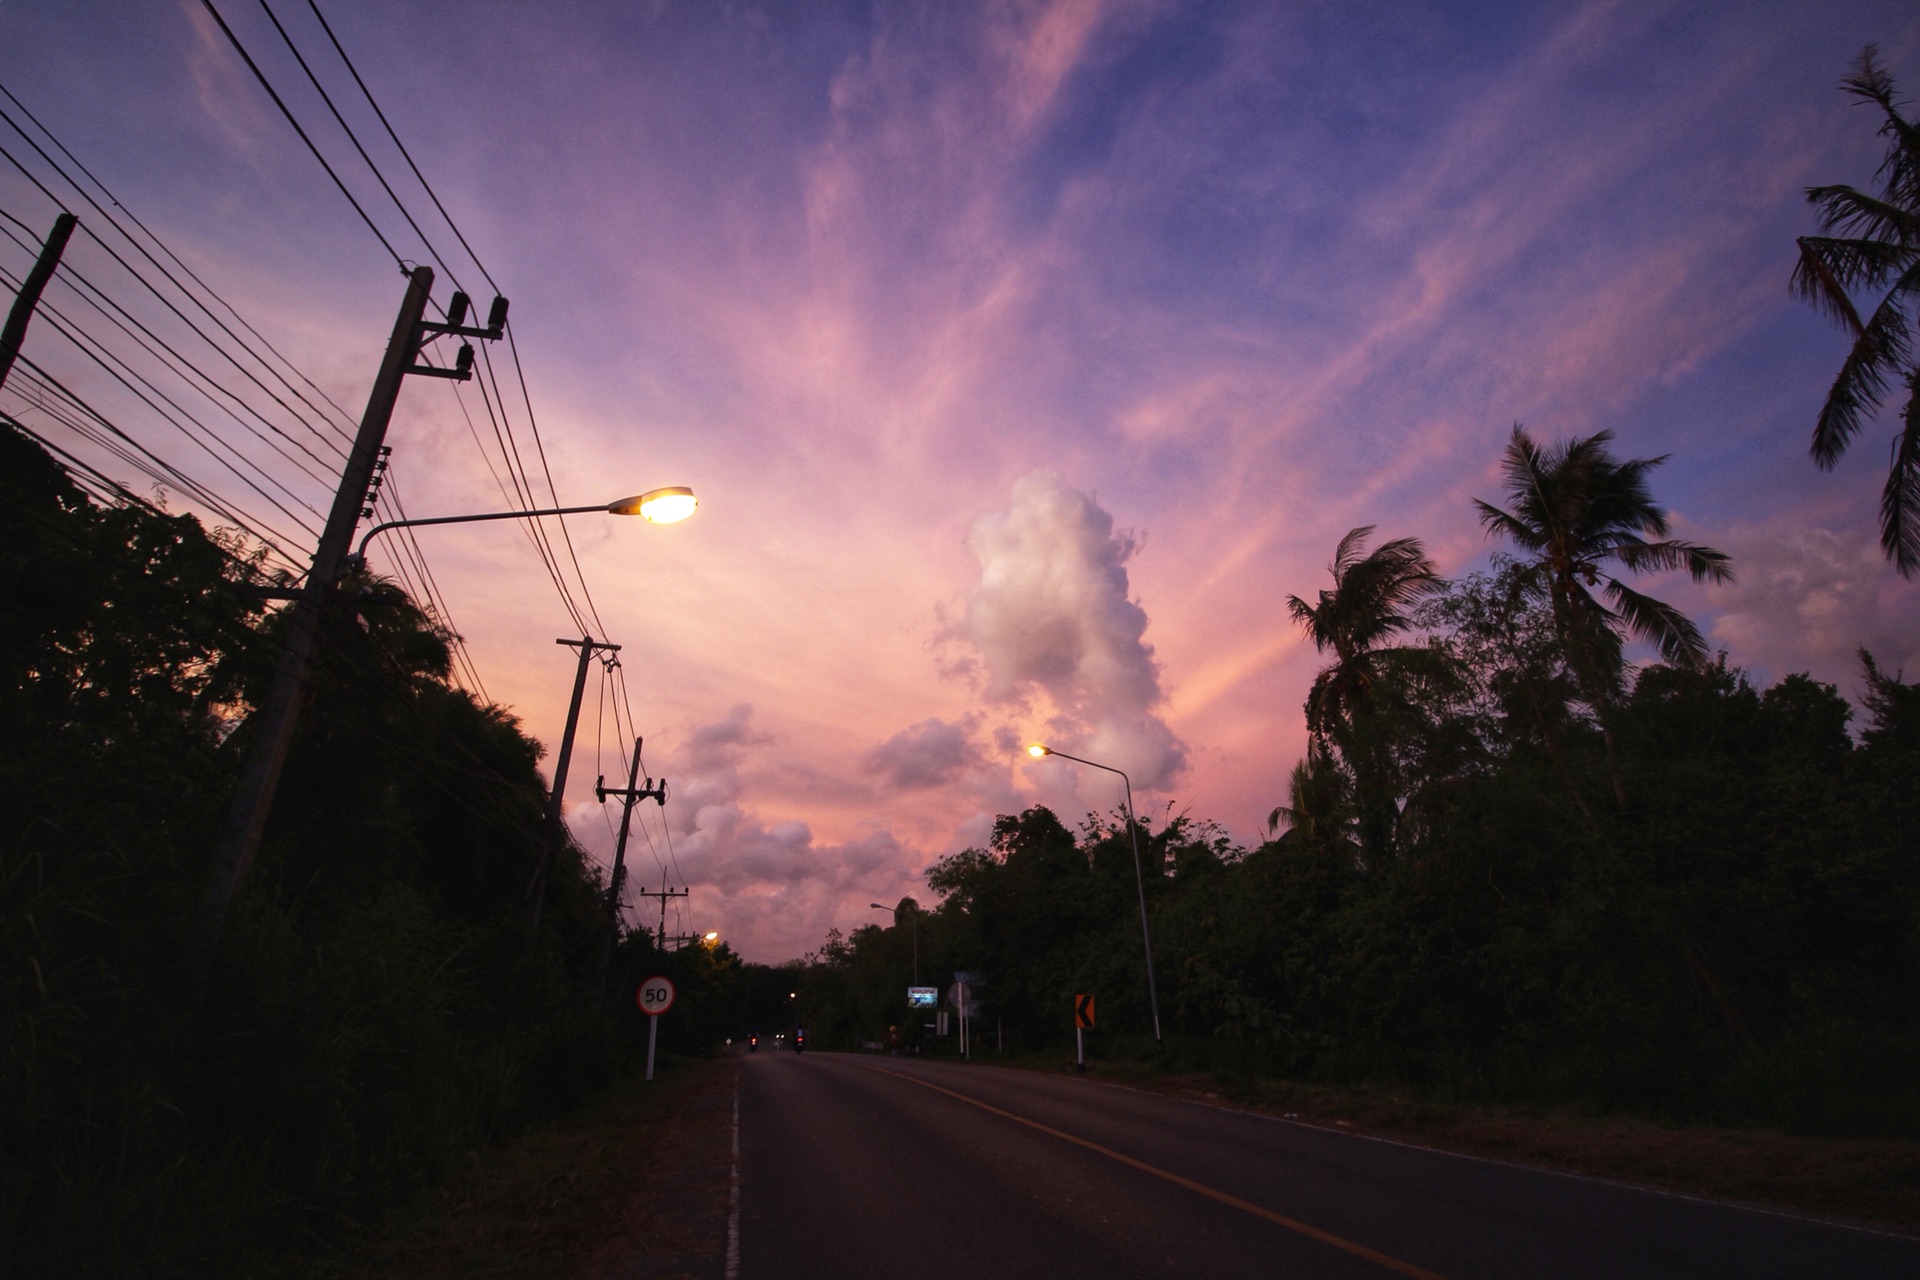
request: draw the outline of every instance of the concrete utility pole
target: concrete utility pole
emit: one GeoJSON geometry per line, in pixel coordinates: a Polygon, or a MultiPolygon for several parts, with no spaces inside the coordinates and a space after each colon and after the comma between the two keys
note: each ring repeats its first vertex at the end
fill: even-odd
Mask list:
{"type": "Polygon", "coordinates": [[[4,385],[23,343],[27,328],[44,288],[54,273],[77,221],[73,213],[63,212],[58,215],[35,265],[27,275],[9,313],[4,329],[0,331],[0,387],[4,385]]]}
{"type": "Polygon", "coordinates": [[[648,891],[643,888],[638,896],[657,900],[660,905],[660,924],[657,936],[659,949],[664,952],[667,946],[668,936],[666,932],[666,909],[668,901],[678,898],[686,898],[690,896],[690,890],[685,888],[673,891],[670,887],[659,891],[648,891]]]}
{"type": "Polygon", "coordinates": [[[614,861],[607,893],[607,924],[600,953],[596,991],[596,1007],[604,1007],[604,990],[610,963],[611,950],[618,931],[620,898],[625,878],[624,859],[634,805],[641,799],[653,797],[663,808],[666,798],[666,779],[661,779],[657,787],[650,777],[645,787],[637,788],[643,739],[636,736],[627,787],[623,790],[609,790],[604,785],[604,777],[599,779],[595,788],[598,799],[603,803],[608,796],[620,796],[623,801],[622,818],[617,837],[614,861]]]}
{"type": "Polygon", "coordinates": [[[408,273],[409,283],[309,572],[291,610],[286,642],[266,700],[250,720],[248,753],[213,860],[208,886],[201,907],[200,951],[194,976],[196,999],[216,954],[228,906],[246,878],[260,842],[286,758],[325,606],[341,573],[358,519],[372,515],[369,494],[381,465],[384,438],[406,374],[463,379],[471,377],[472,349],[464,344],[455,368],[439,368],[414,363],[427,336],[453,334],[495,339],[503,334],[508,302],[495,298],[486,330],[463,326],[468,304],[465,294],[453,294],[446,324],[423,321],[434,278],[433,269],[421,265],[408,273]]]}
{"type": "Polygon", "coordinates": [[[579,647],[580,655],[568,716],[554,769],[554,776],[539,857],[526,892],[529,910],[527,925],[528,941],[532,941],[537,932],[552,864],[566,838],[563,811],[563,798],[588,668],[596,651],[618,652],[621,646],[584,638],[580,640],[557,639],[556,644],[579,647]]]}

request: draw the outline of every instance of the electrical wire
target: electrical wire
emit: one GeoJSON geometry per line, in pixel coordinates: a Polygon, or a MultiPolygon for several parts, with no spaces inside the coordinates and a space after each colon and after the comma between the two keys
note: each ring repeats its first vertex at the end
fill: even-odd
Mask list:
{"type": "Polygon", "coordinates": [[[355,198],[295,118],[293,114],[210,0],[202,0],[203,5],[291,126],[343,195],[393,259],[404,275],[407,270],[406,263],[355,198]]]}
{"type": "MultiPolygon", "coordinates": [[[[277,538],[264,533],[254,522],[241,515],[216,495],[141,445],[82,398],[23,354],[16,356],[16,372],[24,368],[35,382],[63,399],[118,442],[104,446],[163,485],[170,482],[195,497],[275,551],[289,564],[299,563],[281,544],[281,540],[294,541],[281,532],[277,538]]],[[[80,431],[96,444],[104,444],[96,432],[76,425],[73,419],[61,418],[64,423],[80,431]]],[[[50,412],[45,404],[36,406],[50,412]]]]}
{"type": "MultiPolygon", "coordinates": [[[[113,207],[132,224],[189,279],[224,310],[247,334],[338,415],[344,427],[329,420],[326,414],[288,381],[285,375],[244,342],[240,344],[300,400],[319,415],[321,422],[344,442],[352,443],[354,419],[244,318],[220,293],[211,287],[94,174],[13,93],[0,84],[0,95],[4,95],[41,133],[67,161],[102,193],[113,207]]],[[[210,309],[169,273],[169,279],[213,319],[210,309]]],[[[116,223],[116,229],[133,244],[133,237],[116,223]]]]}
{"type": "Polygon", "coordinates": [[[309,6],[340,58],[414,175],[461,245],[497,296],[503,292],[465,238],[391,125],[314,0],[308,0],[309,6]]]}
{"type": "Polygon", "coordinates": [[[426,248],[428,253],[459,288],[457,278],[389,184],[333,102],[331,98],[266,0],[259,0],[262,9],[339,126],[388,196],[426,248]]]}
{"type": "MultiPolygon", "coordinates": [[[[232,341],[276,377],[280,376],[149,252],[122,227],[114,216],[73,180],[57,162],[2,109],[0,119],[14,130],[66,184],[85,200],[116,233],[232,341]]],[[[174,305],[146,275],[136,269],[96,232],[89,222],[80,222],[79,229],[203,341],[298,422],[319,436],[317,429],[244,366],[225,347],[216,342],[174,305]]],[[[53,195],[12,152],[0,147],[0,153],[64,211],[69,211],[65,203],[53,195]]],[[[297,390],[280,378],[291,394],[313,408],[297,390]]],[[[328,445],[344,457],[336,442],[328,445]]]]}
{"type": "MultiPolygon", "coordinates": [[[[0,86],[0,92],[34,125],[73,168],[86,176],[127,220],[137,227],[152,243],[262,347],[271,352],[285,372],[239,336],[193,290],[186,287],[177,276],[156,258],[118,221],[9,116],[4,117],[8,126],[31,146],[39,157],[102,216],[103,220],[143,257],[163,278],[290,394],[313,415],[322,430],[234,359],[233,355],[171,303],[156,285],[88,227],[89,236],[197,336],[215,350],[294,419],[316,435],[338,457],[346,456],[333,437],[353,438],[287,377],[288,370],[342,421],[354,425],[344,410],[265,339],[231,304],[201,278],[106,187],[15,95],[0,86]]],[[[113,300],[104,290],[73,269],[70,263],[64,263],[58,278],[154,359],[188,382],[200,395],[209,397],[235,422],[307,476],[324,485],[328,483],[250,425],[235,410],[235,405],[318,464],[325,466],[303,443],[293,439],[246,401],[208,375],[206,371],[113,300]],[[145,335],[149,342],[135,336],[129,326],[145,335]],[[223,395],[230,404],[212,397],[223,395]],[[164,357],[155,346],[167,353],[164,357]]],[[[396,562],[412,596],[421,600],[442,622],[449,634],[460,679],[485,697],[484,687],[462,638],[453,627],[445,599],[411,530],[403,530],[406,542],[403,559],[396,562]]],[[[42,304],[49,315],[66,322],[71,331],[62,334],[99,364],[104,356],[205,433],[207,437],[229,451],[262,478],[318,517],[319,513],[308,503],[300,502],[293,493],[264,470],[236,450],[196,416],[92,337],[82,340],[79,328],[49,304],[42,304]]],[[[171,482],[196,496],[213,497],[212,491],[174,467],[162,475],[138,457],[116,446],[114,453],[163,484],[171,482]]],[[[61,209],[67,204],[58,198],[11,153],[5,153],[8,160],[61,209]]],[[[224,517],[232,519],[240,513],[229,503],[208,503],[224,517]]],[[[291,518],[300,519],[268,494],[261,494],[291,518]]],[[[194,438],[183,424],[162,412],[172,426],[194,438]]],[[[31,233],[25,223],[1,210],[0,215],[31,233]]],[[[36,248],[9,233],[9,238],[31,253],[36,248]]],[[[284,549],[274,541],[274,550],[291,561],[284,549]]],[[[128,379],[109,369],[125,387],[128,379]]],[[[258,538],[260,531],[240,523],[258,538]]],[[[56,416],[71,429],[78,425],[56,416]]],[[[195,438],[195,443],[206,449],[205,442],[195,438]]],[[[248,485],[260,493],[259,485],[248,485]]],[[[232,469],[224,459],[215,458],[232,469]]]]}
{"type": "Polygon", "coordinates": [[[292,502],[303,505],[298,496],[211,432],[206,427],[137,372],[130,369],[102,347],[97,349],[62,322],[64,318],[51,308],[42,308],[44,323],[94,361],[122,386],[224,467],[246,486],[294,522],[296,526],[315,538],[319,536],[319,527],[285,505],[216,451],[213,446],[160,407],[148,394],[128,380],[129,376],[157,396],[208,437],[224,447],[243,463],[251,467],[269,484],[281,489],[292,502]]]}

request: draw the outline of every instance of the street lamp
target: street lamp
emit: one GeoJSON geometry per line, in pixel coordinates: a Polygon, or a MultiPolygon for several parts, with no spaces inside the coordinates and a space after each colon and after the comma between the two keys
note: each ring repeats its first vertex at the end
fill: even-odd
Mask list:
{"type": "MultiPolygon", "coordinates": [[[[367,546],[377,535],[396,528],[503,520],[520,520],[600,511],[618,515],[639,515],[653,524],[675,523],[693,515],[698,502],[690,487],[666,486],[604,504],[386,521],[371,527],[361,540],[354,555],[344,561],[348,570],[364,570],[367,546]]],[[[543,847],[528,889],[529,914],[528,932],[531,939],[542,913],[548,869],[561,842],[563,798],[575,730],[588,667],[595,649],[617,650],[619,646],[595,642],[588,636],[579,642],[560,640],[560,644],[579,644],[581,650],[569,713],[555,765],[554,783],[550,793],[543,847]]]]}
{"type": "Polygon", "coordinates": [[[666,486],[608,503],[569,507],[387,521],[373,526],[362,538],[349,566],[356,569],[364,567],[367,547],[375,536],[395,528],[512,519],[525,519],[597,512],[619,515],[639,515],[650,523],[661,524],[677,523],[690,517],[697,508],[697,499],[691,489],[684,486],[666,486]]]}
{"type": "MultiPolygon", "coordinates": [[[[917,951],[917,921],[918,913],[917,909],[913,912],[910,924],[913,942],[913,985],[919,987],[917,951]]],[[[890,912],[894,917],[897,928],[899,912],[898,908],[890,908],[878,903],[870,903],[871,908],[890,912]]]]}
{"type": "Polygon", "coordinates": [[[1027,747],[1028,754],[1036,759],[1053,756],[1117,774],[1122,777],[1125,791],[1129,831],[1135,865],[1150,1002],[1156,1046],[1164,1049],[1157,1003],[1157,986],[1154,972],[1143,876],[1137,838],[1137,829],[1131,797],[1130,779],[1123,770],[1055,750],[1043,744],[1035,743],[1027,747]]]}

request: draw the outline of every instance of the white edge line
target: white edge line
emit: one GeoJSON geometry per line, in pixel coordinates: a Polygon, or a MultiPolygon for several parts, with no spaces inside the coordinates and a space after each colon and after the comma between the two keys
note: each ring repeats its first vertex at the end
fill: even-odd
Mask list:
{"type": "MultiPolygon", "coordinates": [[[[1550,1176],[1691,1203],[1734,1210],[1911,1243],[1920,1243],[1920,1234],[1852,1220],[1795,1211],[1738,1200],[1697,1195],[1598,1176],[1520,1162],[1464,1153],[1266,1113],[1106,1080],[1067,1075],[1067,1081],[1150,1096],[1218,1112],[1436,1155],[1550,1176]]],[[[1056,1073],[987,1064],[984,1069],[1049,1076],[1056,1073]]]]}
{"type": "Polygon", "coordinates": [[[1910,1243],[1920,1242],[1920,1235],[1890,1227],[1866,1224],[1853,1220],[1806,1213],[1743,1201],[1687,1193],[1610,1178],[1460,1152],[1219,1104],[1108,1081],[1086,1081],[1093,1085],[1168,1098],[1196,1107],[1404,1149],[1605,1186],[1655,1196],[1818,1225],[1910,1243]]]}

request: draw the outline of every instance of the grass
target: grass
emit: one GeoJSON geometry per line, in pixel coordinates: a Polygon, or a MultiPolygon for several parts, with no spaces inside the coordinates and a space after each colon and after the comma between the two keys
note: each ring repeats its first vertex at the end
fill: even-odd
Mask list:
{"type": "Polygon", "coordinates": [[[372,1228],[346,1231],[329,1249],[288,1269],[294,1280],[486,1280],[493,1277],[533,1280],[587,1280],[613,1276],[700,1277],[718,1274],[725,1244],[734,1074],[732,1063],[674,1058],[650,1085],[636,1078],[618,1084],[558,1121],[487,1152],[470,1153],[468,1167],[455,1173],[442,1188],[372,1228]]]}

